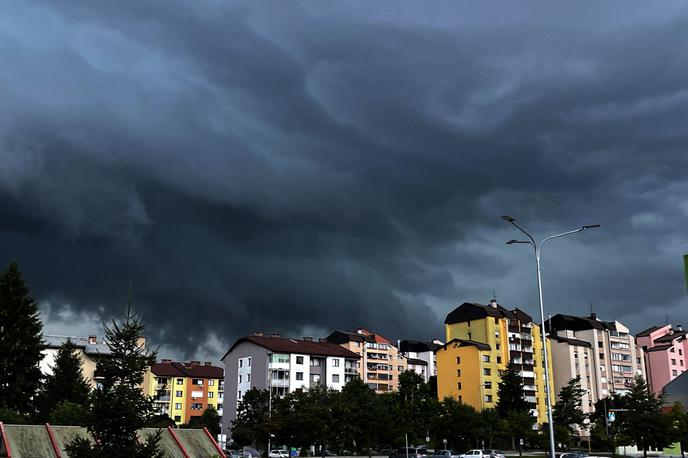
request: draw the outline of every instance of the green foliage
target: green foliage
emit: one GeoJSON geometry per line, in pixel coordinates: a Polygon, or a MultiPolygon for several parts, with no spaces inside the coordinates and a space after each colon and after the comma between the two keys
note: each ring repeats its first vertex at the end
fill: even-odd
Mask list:
{"type": "Polygon", "coordinates": [[[56,356],[52,374],[48,375],[36,401],[38,412],[37,420],[45,423],[59,402],[67,402],[84,406],[88,403],[88,397],[91,387],[84,379],[82,369],[82,361],[76,353],[77,347],[68,339],[60,348],[56,356]]]}
{"type": "Polygon", "coordinates": [[[269,392],[266,390],[250,389],[245,393],[243,397],[239,402],[237,409],[237,417],[232,423],[232,440],[242,446],[248,446],[255,443],[264,448],[267,444],[272,425],[271,416],[269,412],[269,392]]]}
{"type": "Polygon", "coordinates": [[[498,387],[498,402],[495,408],[502,418],[506,418],[507,414],[514,412],[523,412],[533,408],[533,404],[525,400],[523,385],[523,381],[517,370],[513,364],[509,363],[502,375],[498,387]]]}
{"type": "Polygon", "coordinates": [[[63,401],[58,403],[49,416],[49,420],[51,424],[56,425],[80,426],[84,426],[88,425],[90,412],[86,406],[68,401],[63,401]]]}
{"type": "Polygon", "coordinates": [[[12,262],[0,276],[0,406],[24,414],[32,414],[34,410],[33,399],[41,382],[41,373],[39,364],[42,359],[42,324],[40,320],[36,301],[32,298],[16,263],[12,262]]]}
{"type": "MultiPolygon", "coordinates": [[[[188,423],[182,426],[184,428],[198,429],[207,428],[210,433],[215,437],[219,434],[221,430],[219,413],[213,407],[209,407],[204,410],[201,416],[197,416],[191,417],[188,423]]],[[[170,419],[173,425],[174,421],[170,419]]]]}
{"type": "Polygon", "coordinates": [[[570,380],[566,385],[561,388],[558,398],[553,410],[553,414],[554,424],[558,427],[562,427],[566,431],[555,431],[555,436],[559,442],[568,444],[571,436],[575,431],[575,427],[582,426],[586,416],[582,409],[582,397],[585,393],[580,384],[580,376],[570,380]]]}
{"type": "Polygon", "coordinates": [[[334,441],[347,449],[357,452],[368,449],[377,445],[377,428],[382,414],[375,392],[359,378],[354,378],[344,386],[340,394],[334,398],[333,415],[335,422],[341,426],[335,430],[334,441]]]}
{"type": "Polygon", "coordinates": [[[110,356],[98,358],[96,371],[103,377],[102,382],[89,396],[91,409],[87,427],[97,442],[92,446],[88,441],[76,440],[68,445],[68,453],[74,458],[94,457],[122,458],[126,457],[155,458],[163,456],[156,446],[160,438],[159,434],[151,437],[143,444],[138,443],[137,432],[154,413],[153,398],[144,395],[140,388],[146,368],[154,364],[157,352],[150,352],[138,345],[145,329],[143,323],[138,315],[132,314],[130,307],[122,324],[113,321],[110,326],[105,326],[106,342],[111,352],[110,356]]]}
{"type": "Polygon", "coordinates": [[[151,428],[159,428],[164,429],[170,426],[174,427],[175,423],[173,419],[167,414],[158,414],[150,417],[146,422],[144,427],[151,428]]]}
{"type": "Polygon", "coordinates": [[[438,408],[438,402],[436,397],[431,394],[430,387],[425,382],[422,376],[413,371],[403,371],[399,376],[399,386],[398,393],[400,410],[401,416],[395,421],[399,422],[404,432],[408,433],[409,441],[414,444],[424,444],[426,436],[430,434],[430,424],[431,418],[435,416],[438,408]]]}
{"type": "Polygon", "coordinates": [[[19,413],[14,410],[6,408],[0,408],[0,422],[7,424],[23,424],[27,423],[27,417],[19,413]]]}

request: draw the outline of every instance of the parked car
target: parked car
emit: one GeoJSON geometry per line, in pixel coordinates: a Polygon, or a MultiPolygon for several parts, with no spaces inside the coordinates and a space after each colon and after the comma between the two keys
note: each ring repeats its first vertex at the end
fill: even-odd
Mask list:
{"type": "Polygon", "coordinates": [[[423,446],[424,447],[417,447],[416,452],[416,454],[418,458],[425,458],[429,455],[428,452],[427,448],[423,446]]]}
{"type": "Polygon", "coordinates": [[[595,456],[591,456],[587,453],[583,451],[574,451],[570,452],[566,452],[559,455],[559,458],[599,458],[601,457],[595,456]]]}
{"type": "Polygon", "coordinates": [[[486,450],[476,449],[472,449],[460,455],[460,458],[489,458],[490,453],[486,450]]]}
{"type": "Polygon", "coordinates": [[[289,457],[289,453],[285,450],[276,449],[270,451],[268,456],[270,457],[268,458],[287,458],[289,457]]]}
{"type": "Polygon", "coordinates": [[[441,450],[434,453],[433,458],[459,458],[461,454],[457,451],[453,450],[441,450]]]}
{"type": "Polygon", "coordinates": [[[494,450],[489,450],[490,457],[493,458],[505,458],[504,452],[500,450],[496,450],[492,449],[494,450]]]}
{"type": "Polygon", "coordinates": [[[379,451],[379,455],[383,456],[387,456],[389,457],[395,453],[395,449],[388,448],[384,448],[379,451]]]}
{"type": "Polygon", "coordinates": [[[225,452],[228,457],[229,458],[243,458],[241,450],[225,450],[225,452]]]}
{"type": "Polygon", "coordinates": [[[418,449],[409,447],[410,448],[402,448],[398,449],[393,453],[395,454],[390,455],[390,458],[418,458],[417,450],[418,449]]]}

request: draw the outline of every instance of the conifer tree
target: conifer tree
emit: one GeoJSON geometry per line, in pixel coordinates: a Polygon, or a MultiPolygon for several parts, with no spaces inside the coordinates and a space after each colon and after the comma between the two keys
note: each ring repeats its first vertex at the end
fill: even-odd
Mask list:
{"type": "Polygon", "coordinates": [[[498,401],[496,409],[500,416],[505,417],[510,413],[515,412],[524,412],[534,407],[532,403],[526,401],[524,394],[524,388],[522,378],[511,362],[502,374],[498,387],[498,401]]]}
{"type": "MultiPolygon", "coordinates": [[[[575,431],[575,427],[581,427],[586,416],[582,409],[582,397],[585,393],[580,384],[580,376],[570,380],[566,385],[561,388],[555,405],[553,411],[553,418],[555,426],[561,426],[567,430],[565,437],[570,437],[575,431]]],[[[556,435],[558,438],[562,435],[556,435]]]]}
{"type": "Polygon", "coordinates": [[[71,340],[66,340],[58,350],[52,370],[52,374],[47,376],[42,389],[37,399],[37,406],[39,414],[38,419],[41,423],[47,421],[58,403],[64,402],[84,406],[88,405],[88,396],[91,388],[84,378],[82,370],[82,361],[76,353],[77,347],[71,340]]]}
{"type": "Polygon", "coordinates": [[[154,435],[141,444],[137,438],[137,432],[153,416],[154,410],[153,398],[145,395],[140,388],[146,368],[155,363],[157,351],[148,351],[139,344],[143,335],[144,325],[140,317],[132,313],[129,307],[124,323],[120,324],[114,321],[110,326],[105,325],[105,340],[112,355],[97,358],[97,370],[102,377],[102,381],[89,397],[91,409],[86,427],[96,440],[95,445],[84,439],[77,439],[67,446],[69,455],[76,458],[156,458],[164,456],[158,449],[159,435],[154,435]]]}
{"type": "Polygon", "coordinates": [[[39,318],[37,303],[31,296],[30,292],[16,263],[12,262],[0,276],[0,408],[4,408],[24,414],[33,413],[33,399],[40,384],[41,376],[39,364],[42,359],[42,324],[39,318]]]}

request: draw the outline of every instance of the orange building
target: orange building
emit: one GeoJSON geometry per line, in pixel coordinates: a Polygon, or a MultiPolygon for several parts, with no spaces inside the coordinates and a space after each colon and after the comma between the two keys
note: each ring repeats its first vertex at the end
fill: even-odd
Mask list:
{"type": "Polygon", "coordinates": [[[361,356],[359,371],[366,383],[378,393],[383,393],[398,390],[399,374],[408,369],[407,360],[399,351],[397,347],[388,339],[365,329],[360,328],[353,332],[335,331],[326,338],[327,342],[335,343],[361,356]]]}

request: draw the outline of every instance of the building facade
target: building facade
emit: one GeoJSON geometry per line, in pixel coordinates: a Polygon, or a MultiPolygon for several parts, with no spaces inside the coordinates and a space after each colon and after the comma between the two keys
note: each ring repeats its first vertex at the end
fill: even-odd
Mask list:
{"type": "Polygon", "coordinates": [[[437,376],[438,398],[442,400],[448,397],[454,398],[461,402],[472,406],[479,410],[494,407],[499,379],[499,372],[504,366],[496,362],[489,345],[481,342],[458,339],[453,339],[436,350],[438,372],[437,376]]]}
{"type": "Polygon", "coordinates": [[[82,363],[82,372],[85,380],[94,388],[96,387],[99,379],[96,369],[97,357],[110,357],[111,351],[101,338],[100,341],[96,336],[82,337],[51,335],[43,335],[46,344],[42,352],[43,358],[40,364],[40,368],[43,375],[47,375],[52,374],[56,356],[60,347],[68,340],[72,342],[76,347],[76,352],[82,363]]]}
{"type": "Polygon", "coordinates": [[[378,393],[383,393],[398,390],[399,375],[408,368],[407,359],[400,353],[398,348],[389,339],[364,329],[360,328],[353,332],[335,331],[327,337],[327,341],[338,345],[360,356],[361,373],[364,381],[378,393]]]}
{"type": "Polygon", "coordinates": [[[688,342],[687,333],[680,325],[675,328],[670,324],[659,326],[654,326],[641,332],[636,335],[637,344],[643,348],[647,381],[653,393],[660,393],[667,384],[682,374],[686,369],[686,351],[688,351],[688,342]]]}
{"type": "Polygon", "coordinates": [[[586,341],[554,335],[550,335],[551,355],[554,369],[553,376],[555,393],[557,393],[572,379],[580,376],[580,386],[584,391],[581,408],[587,414],[594,412],[594,403],[599,397],[597,390],[594,361],[594,350],[591,343],[586,341]]]}
{"type": "Polygon", "coordinates": [[[359,375],[360,356],[336,344],[328,342],[323,339],[316,341],[311,338],[295,339],[284,338],[274,334],[267,336],[257,333],[256,335],[243,337],[237,340],[222,358],[225,368],[225,401],[223,420],[223,434],[230,431],[231,423],[236,417],[238,404],[249,389],[266,389],[274,396],[281,396],[299,389],[307,389],[316,384],[323,384],[330,388],[341,390],[347,381],[359,375]]]}
{"type": "Polygon", "coordinates": [[[188,423],[193,417],[200,417],[206,408],[213,408],[217,410],[219,415],[223,416],[224,388],[224,373],[222,368],[214,366],[209,362],[202,364],[198,361],[193,361],[186,363],[163,359],[162,362],[154,364],[144,375],[144,390],[147,395],[155,397],[155,406],[158,414],[167,414],[179,425],[188,423]]]}
{"type": "MultiPolygon", "coordinates": [[[[532,412],[538,423],[546,421],[545,374],[540,326],[536,325],[528,314],[518,309],[508,310],[493,300],[487,305],[465,302],[448,314],[445,320],[445,335],[448,343],[455,339],[464,343],[457,348],[474,347],[482,352],[479,360],[471,358],[459,364],[450,358],[440,360],[438,355],[438,393],[452,393],[457,382],[454,378],[443,379],[443,374],[451,373],[460,371],[462,378],[466,374],[482,373],[483,380],[478,388],[483,391],[478,403],[473,404],[474,396],[466,397],[457,391],[455,395],[479,410],[495,407],[498,400],[497,389],[501,374],[510,362],[517,369],[523,380],[526,399],[535,406],[532,412]],[[464,365],[468,363],[481,365],[469,368],[464,365]],[[440,367],[442,363],[451,364],[451,367],[440,367]],[[486,345],[477,347],[476,343],[486,345]]],[[[476,391],[471,382],[465,384],[462,380],[461,386],[476,391]]],[[[554,403],[554,393],[550,393],[551,399],[554,403]]],[[[550,357],[550,382],[552,374],[550,357]]]]}
{"type": "MultiPolygon", "coordinates": [[[[556,337],[589,344],[590,351],[576,353],[575,347],[582,348],[578,342],[568,351],[558,351],[553,355],[555,371],[559,372],[562,368],[569,368],[577,365],[582,372],[573,371],[570,375],[585,375],[586,384],[589,376],[588,388],[590,395],[587,403],[590,410],[595,402],[613,393],[620,394],[627,393],[635,375],[645,376],[645,366],[642,348],[638,346],[634,337],[629,333],[629,329],[618,321],[601,321],[594,313],[587,317],[559,314],[555,315],[546,323],[552,340],[556,337]]],[[[557,391],[567,382],[568,372],[555,376],[557,391]]]]}
{"type": "Polygon", "coordinates": [[[402,355],[406,358],[408,370],[414,371],[423,377],[426,383],[430,380],[430,377],[437,376],[436,354],[434,353],[444,344],[440,340],[434,340],[429,342],[409,340],[402,340],[400,344],[399,348],[402,355]]]}

